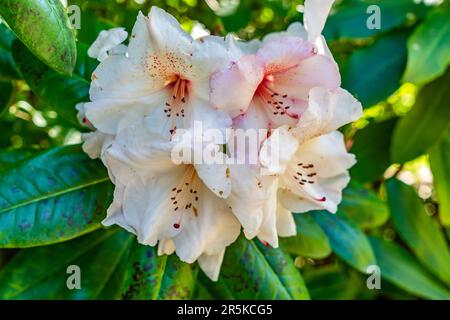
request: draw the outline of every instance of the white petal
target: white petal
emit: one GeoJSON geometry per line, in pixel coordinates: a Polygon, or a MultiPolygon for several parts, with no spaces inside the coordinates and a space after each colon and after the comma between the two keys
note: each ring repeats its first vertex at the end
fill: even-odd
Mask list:
{"type": "Polygon", "coordinates": [[[124,41],[125,41],[128,35],[124,28],[114,28],[109,30],[104,30],[100,32],[97,38],[88,50],[88,56],[92,58],[96,59],[100,62],[104,60],[108,57],[108,51],[113,49],[124,41]]]}
{"type": "Polygon", "coordinates": [[[142,97],[146,97],[156,90],[161,90],[165,83],[157,83],[145,73],[143,66],[135,63],[125,56],[119,55],[111,55],[98,66],[92,75],[92,81],[90,91],[90,100],[95,101],[101,99],[136,99],[142,97]]]}
{"type": "Polygon", "coordinates": [[[310,138],[331,132],[339,128],[344,125],[357,120],[362,116],[362,106],[349,92],[341,88],[334,90],[318,87],[314,87],[309,94],[309,105],[305,112],[302,116],[295,131],[295,135],[304,141],[310,138]]]}
{"type": "Polygon", "coordinates": [[[313,210],[326,210],[332,213],[336,213],[338,206],[342,199],[342,190],[348,185],[350,178],[348,173],[344,173],[340,175],[332,178],[321,179],[320,186],[313,188],[309,188],[309,190],[301,190],[296,192],[295,194],[291,191],[284,189],[279,195],[280,201],[284,207],[293,212],[298,213],[307,212],[313,210]],[[327,199],[324,201],[316,200],[323,196],[327,199]]]}
{"type": "Polygon", "coordinates": [[[189,214],[184,216],[181,224],[182,230],[174,239],[177,254],[181,260],[186,262],[191,263],[198,259],[202,254],[215,255],[221,253],[225,247],[234,242],[240,233],[240,225],[228,207],[223,199],[219,198],[214,194],[205,186],[199,190],[199,201],[197,210],[198,214],[196,215],[189,214]]]}
{"type": "Polygon", "coordinates": [[[104,153],[111,145],[115,136],[107,134],[101,132],[97,130],[98,131],[87,133],[83,133],[82,136],[83,143],[82,148],[85,153],[87,153],[90,158],[94,159],[102,157],[104,153]]]}
{"type": "Polygon", "coordinates": [[[213,36],[208,36],[195,40],[192,44],[193,48],[192,54],[190,57],[192,65],[188,77],[195,82],[202,79],[205,81],[209,82],[211,75],[215,72],[227,67],[231,61],[241,54],[233,44],[228,36],[227,38],[213,36]]]}
{"type": "Polygon", "coordinates": [[[82,102],[75,105],[75,109],[77,110],[77,119],[81,125],[92,130],[96,129],[94,127],[87,118],[86,115],[86,113],[85,102],[82,102]]]}
{"type": "Polygon", "coordinates": [[[264,217],[258,234],[258,238],[265,243],[268,243],[271,247],[277,248],[278,246],[277,222],[276,223],[277,215],[277,198],[278,180],[276,179],[271,185],[268,190],[269,198],[266,202],[264,206],[263,211],[264,217]]]}
{"type": "Polygon", "coordinates": [[[337,206],[341,200],[341,193],[349,181],[348,169],[356,162],[354,156],[346,151],[343,136],[340,132],[332,132],[331,134],[325,135],[309,140],[301,145],[298,151],[292,159],[281,179],[282,183],[282,188],[286,190],[287,195],[282,195],[280,200],[287,209],[293,212],[303,212],[315,209],[325,209],[331,212],[336,212],[337,206]]]}
{"type": "Polygon", "coordinates": [[[305,27],[308,32],[308,39],[311,43],[315,43],[316,39],[320,36],[325,25],[326,20],[333,4],[335,0],[305,0],[304,21],[305,27]]]}
{"type": "Polygon", "coordinates": [[[289,127],[283,126],[273,131],[271,135],[263,144],[260,154],[260,160],[262,167],[262,174],[267,175],[280,174],[284,172],[287,164],[291,161],[292,156],[296,153],[299,145],[297,140],[291,133],[289,127]]]}
{"type": "Polygon", "coordinates": [[[263,43],[274,40],[281,37],[287,36],[291,36],[298,37],[304,40],[305,41],[309,40],[308,39],[307,33],[303,25],[299,22],[294,22],[289,25],[286,31],[269,33],[263,39],[263,43]]]}
{"type": "MultiPolygon", "coordinates": [[[[232,121],[231,117],[224,111],[215,109],[211,107],[208,101],[192,98],[188,106],[190,110],[187,112],[186,117],[187,121],[189,121],[189,127],[193,127],[195,123],[199,124],[201,123],[203,130],[206,131],[210,129],[216,130],[220,130],[224,136],[225,130],[231,127],[232,121]]],[[[224,138],[220,140],[224,142],[224,138]]]]}
{"type": "Polygon", "coordinates": [[[168,141],[162,136],[153,132],[149,128],[145,126],[145,119],[121,130],[112,144],[106,153],[105,159],[107,167],[112,171],[115,178],[125,184],[136,177],[144,179],[154,174],[158,174],[169,171],[176,167],[171,158],[171,151],[174,144],[168,141]]]}
{"type": "Polygon", "coordinates": [[[269,177],[261,177],[259,173],[259,167],[242,164],[235,164],[230,165],[231,181],[231,194],[226,200],[231,209],[242,225],[244,230],[245,235],[249,240],[257,235],[264,218],[264,208],[265,204],[269,199],[268,189],[273,179],[269,177]]]}
{"type": "Polygon", "coordinates": [[[277,207],[277,224],[276,222],[277,231],[278,235],[282,237],[288,237],[295,236],[296,234],[296,224],[293,215],[290,211],[285,208],[279,203],[277,207]]]}
{"type": "Polygon", "coordinates": [[[219,276],[220,271],[224,256],[225,252],[224,248],[219,254],[213,255],[208,255],[204,254],[199,257],[198,262],[200,267],[207,276],[213,281],[217,281],[219,276]]]}
{"type": "Polygon", "coordinates": [[[174,224],[178,223],[179,219],[179,214],[175,214],[171,198],[173,194],[172,189],[179,184],[185,171],[180,167],[164,174],[156,174],[144,180],[137,178],[127,182],[124,193],[123,202],[123,212],[126,222],[135,230],[140,243],[153,246],[157,244],[158,240],[168,239],[172,238],[182,230],[174,228],[174,224]]]}
{"type": "Polygon", "coordinates": [[[122,206],[124,190],[124,185],[116,182],[114,192],[114,196],[113,201],[107,210],[107,214],[106,218],[101,222],[106,227],[114,225],[118,225],[126,230],[131,233],[136,234],[135,229],[131,226],[126,221],[123,213],[122,206]]]}
{"type": "Polygon", "coordinates": [[[132,123],[142,119],[147,116],[151,115],[155,108],[163,109],[164,102],[167,94],[163,91],[141,98],[117,99],[105,98],[94,100],[85,104],[86,114],[87,119],[98,129],[105,133],[116,134],[121,128],[130,126],[132,123]]]}
{"type": "Polygon", "coordinates": [[[231,180],[229,174],[229,166],[225,163],[223,164],[196,164],[194,165],[196,169],[197,173],[202,180],[209,189],[220,198],[226,198],[230,195],[231,187],[231,180]]]}
{"type": "Polygon", "coordinates": [[[158,244],[158,256],[166,255],[170,255],[174,253],[176,248],[175,249],[175,245],[172,239],[168,239],[164,240],[160,240],[160,241],[158,244]]]}

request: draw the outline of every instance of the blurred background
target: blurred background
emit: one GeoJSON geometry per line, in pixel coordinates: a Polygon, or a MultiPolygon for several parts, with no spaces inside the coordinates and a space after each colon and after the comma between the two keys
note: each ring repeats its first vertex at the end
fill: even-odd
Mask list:
{"type": "MultiPolygon", "coordinates": [[[[344,199],[336,217],[322,212],[321,219],[314,214],[296,215],[299,236],[283,240],[282,247],[302,276],[312,299],[448,299],[450,284],[450,104],[450,4],[445,1],[395,0],[337,0],[325,27],[324,35],[341,71],[343,87],[356,96],[364,106],[364,118],[343,129],[350,151],[357,155],[358,163],[351,171],[352,184],[345,192],[344,199]],[[369,290],[367,286],[367,266],[372,264],[381,267],[382,289],[369,290]],[[368,29],[367,20],[377,11],[367,11],[372,4],[380,9],[381,28],[368,29]]],[[[122,26],[130,33],[138,12],[147,13],[152,5],[159,6],[175,16],[186,30],[196,37],[208,34],[223,35],[231,32],[241,39],[261,38],[268,33],[285,30],[292,22],[302,21],[303,1],[273,0],[88,0],[68,0],[65,6],[77,5],[81,10],[81,28],[76,30],[78,59],[73,77],[57,74],[28,53],[14,53],[13,44],[15,37],[5,24],[0,25],[0,172],[44,150],[64,145],[80,143],[82,129],[78,124],[74,107],[77,102],[87,101],[90,75],[98,63],[86,56],[86,51],[101,30],[122,26]],[[30,70],[45,70],[45,75],[37,79],[30,70]]],[[[199,284],[190,292],[189,298],[229,298],[223,286],[233,279],[231,271],[227,274],[228,261],[234,257],[229,253],[224,264],[224,278],[215,285],[199,273],[199,284]]],[[[10,272],[7,263],[17,251],[9,249],[0,254],[0,266],[6,265],[3,277],[10,272]]],[[[256,298],[245,290],[233,293],[235,298],[256,298]]],[[[22,265],[14,261],[15,269],[22,265]]]]}

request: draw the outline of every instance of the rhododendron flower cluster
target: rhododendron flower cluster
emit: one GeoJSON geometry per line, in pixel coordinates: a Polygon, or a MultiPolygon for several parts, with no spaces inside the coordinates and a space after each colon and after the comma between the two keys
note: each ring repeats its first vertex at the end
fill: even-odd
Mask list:
{"type": "Polygon", "coordinates": [[[350,179],[348,170],[355,162],[355,157],[347,152],[342,134],[336,130],[362,116],[362,106],[352,95],[340,87],[339,69],[331,54],[321,33],[333,0],[306,0],[303,24],[295,23],[284,32],[269,34],[264,39],[245,42],[230,35],[225,37],[211,36],[193,39],[172,16],[154,6],[147,17],[140,13],[126,46],[123,42],[128,36],[124,29],[118,28],[102,32],[88,53],[101,62],[92,75],[90,102],[78,105],[80,121],[93,131],[84,135],[84,150],[93,158],[101,158],[115,186],[114,199],[103,222],[105,226],[118,225],[135,234],[140,243],[158,247],[158,254],[177,254],[181,260],[190,263],[197,261],[204,272],[213,280],[217,280],[226,248],[236,240],[242,230],[248,239],[257,238],[265,244],[277,248],[279,236],[292,236],[297,234],[293,214],[320,209],[336,212],[343,191],[350,179]],[[239,132],[261,131],[255,148],[237,146],[239,132]],[[204,158],[205,150],[212,151],[215,161],[196,161],[204,158]],[[174,161],[174,149],[181,150],[182,161],[174,161]],[[200,122],[204,131],[199,134],[193,129],[200,122]],[[204,132],[208,130],[217,132],[215,140],[204,132]]]}

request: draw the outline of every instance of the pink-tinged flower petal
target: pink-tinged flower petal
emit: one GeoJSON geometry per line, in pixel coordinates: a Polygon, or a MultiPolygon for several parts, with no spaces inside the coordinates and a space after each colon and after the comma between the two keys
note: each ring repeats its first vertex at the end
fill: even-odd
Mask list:
{"type": "Polygon", "coordinates": [[[253,99],[245,113],[237,116],[233,120],[233,127],[242,129],[246,130],[251,129],[268,129],[269,118],[265,112],[261,112],[257,103],[256,104],[253,99]]]}
{"type": "Polygon", "coordinates": [[[310,92],[309,106],[303,115],[294,131],[295,135],[302,141],[334,131],[346,124],[355,121],[361,117],[363,113],[361,104],[346,90],[339,88],[335,90],[331,90],[321,87],[315,87],[310,92]]]}
{"type": "Polygon", "coordinates": [[[266,35],[263,39],[264,44],[265,43],[271,41],[272,41],[281,37],[289,36],[298,37],[305,41],[309,40],[307,38],[307,32],[304,27],[300,22],[294,22],[289,25],[286,31],[276,32],[270,33],[266,35]]]}
{"type": "Polygon", "coordinates": [[[215,108],[219,108],[229,113],[230,117],[235,117],[246,111],[258,86],[261,82],[264,76],[263,65],[254,55],[248,55],[242,57],[238,62],[234,62],[226,69],[217,72],[211,77],[210,86],[210,97],[211,103],[215,108]]]}
{"type": "Polygon", "coordinates": [[[326,20],[333,4],[335,0],[305,0],[304,23],[305,27],[308,32],[308,40],[313,43],[314,43],[321,33],[325,25],[326,20]]]}
{"type": "Polygon", "coordinates": [[[284,36],[267,42],[257,51],[257,58],[265,64],[265,75],[282,72],[295,67],[303,60],[315,55],[316,49],[314,45],[298,37],[284,36]]]}
{"type": "Polygon", "coordinates": [[[309,91],[314,87],[323,87],[331,89],[337,89],[340,85],[341,81],[339,71],[333,60],[325,56],[320,55],[316,55],[300,61],[297,66],[284,72],[277,73],[273,75],[273,80],[268,85],[272,90],[277,92],[281,95],[287,95],[288,97],[306,101],[308,100],[309,91]]]}

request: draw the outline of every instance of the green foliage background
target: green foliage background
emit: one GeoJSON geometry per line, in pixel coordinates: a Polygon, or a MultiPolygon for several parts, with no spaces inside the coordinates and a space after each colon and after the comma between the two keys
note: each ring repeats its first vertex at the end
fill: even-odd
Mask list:
{"type": "Polygon", "coordinates": [[[142,5],[130,0],[76,0],[68,2],[81,7],[81,29],[74,32],[68,28],[68,18],[59,0],[0,1],[0,15],[6,23],[0,24],[0,299],[11,299],[352,299],[450,299],[450,69],[450,4],[445,1],[442,5],[429,7],[412,0],[337,0],[324,32],[341,70],[343,86],[359,98],[365,107],[364,117],[356,123],[343,128],[350,150],[358,157],[358,164],[351,170],[352,183],[344,192],[344,198],[336,216],[323,212],[312,212],[295,216],[298,236],[283,239],[279,249],[267,248],[256,240],[250,241],[241,238],[227,250],[219,281],[211,282],[196,266],[180,262],[176,256],[158,257],[154,248],[139,245],[131,234],[117,228],[104,229],[99,225],[112,198],[112,186],[102,165],[83,154],[79,145],[81,129],[76,118],[75,103],[88,100],[90,75],[98,63],[87,56],[86,51],[101,30],[123,25],[130,32],[139,9],[147,13],[151,5],[160,6],[174,15],[189,32],[199,22],[218,35],[234,32],[242,38],[249,39],[285,29],[291,22],[303,20],[297,8],[303,1],[261,0],[147,0],[142,5]],[[73,264],[80,265],[82,272],[82,290],[68,290],[66,267],[73,264]],[[366,28],[367,7],[373,3],[381,7],[381,30],[366,28]],[[381,290],[368,290],[366,268],[377,264],[381,270],[381,290]]]}

